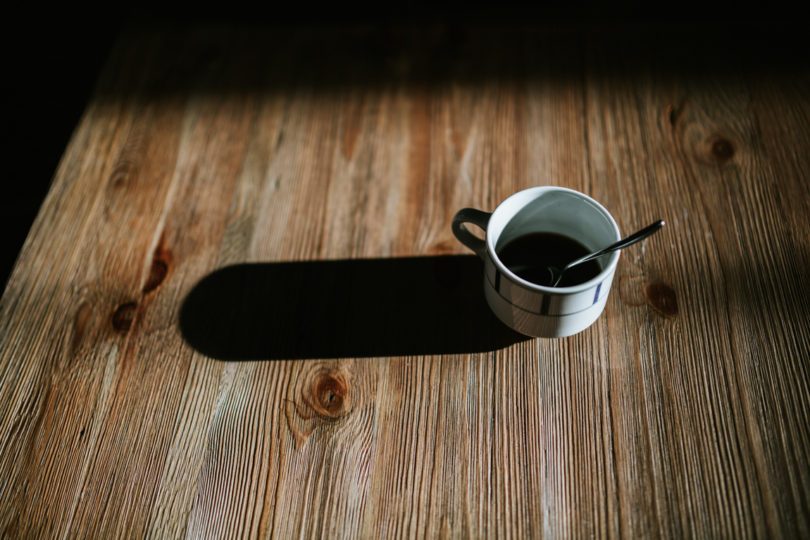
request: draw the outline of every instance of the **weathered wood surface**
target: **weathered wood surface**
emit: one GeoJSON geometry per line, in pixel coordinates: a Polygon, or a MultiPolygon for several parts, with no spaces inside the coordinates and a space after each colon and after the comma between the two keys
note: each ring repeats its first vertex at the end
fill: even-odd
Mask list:
{"type": "Polygon", "coordinates": [[[766,37],[684,35],[658,27],[639,33],[436,27],[419,29],[138,32],[123,36],[73,137],[0,301],[0,528],[4,536],[167,536],[270,535],[279,537],[530,536],[810,537],[810,151],[810,72],[766,37]],[[606,205],[625,232],[661,217],[669,223],[662,233],[624,252],[604,315],[586,332],[560,340],[481,339],[467,350],[468,316],[489,329],[475,265],[451,235],[450,219],[461,206],[489,209],[516,190],[545,183],[584,191],[606,205]],[[430,279],[433,266],[450,299],[425,304],[423,311],[450,310],[408,336],[394,328],[420,316],[419,303],[399,315],[391,300],[406,300],[430,279]],[[212,274],[221,278],[208,312],[190,308],[189,328],[181,327],[184,300],[212,274]],[[361,290],[350,275],[390,270],[347,307],[330,302],[329,289],[361,290]],[[367,351],[350,323],[364,311],[377,310],[381,318],[367,351]],[[267,291],[284,295],[284,309],[299,310],[288,326],[273,295],[248,311],[238,306],[267,291]],[[296,323],[311,311],[322,340],[296,339],[296,323]],[[263,275],[290,277],[289,286],[262,282],[263,275]],[[417,279],[391,262],[411,264],[417,279]]]}

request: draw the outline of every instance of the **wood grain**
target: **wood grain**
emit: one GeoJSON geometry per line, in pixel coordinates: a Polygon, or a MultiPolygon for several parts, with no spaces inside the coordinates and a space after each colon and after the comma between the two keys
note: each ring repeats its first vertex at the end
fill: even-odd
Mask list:
{"type": "MultiPolygon", "coordinates": [[[[8,537],[245,537],[810,537],[810,294],[806,278],[810,265],[810,70],[790,58],[790,38],[745,41],[752,28],[684,35],[670,27],[617,32],[596,29],[472,26],[273,30],[210,28],[123,34],[68,147],[0,301],[0,531],[8,537]],[[306,359],[224,361],[195,351],[178,323],[184,300],[207,275],[232,265],[377,259],[464,254],[449,227],[454,213],[465,205],[490,210],[516,190],[546,183],[585,191],[610,209],[623,232],[663,217],[665,231],[623,253],[605,312],[591,328],[567,339],[518,341],[483,352],[377,356],[343,354],[306,359]]],[[[327,297],[307,308],[340,324],[355,309],[397,309],[392,306],[333,306],[327,297]]],[[[223,304],[224,327],[237,316],[223,304]]]]}

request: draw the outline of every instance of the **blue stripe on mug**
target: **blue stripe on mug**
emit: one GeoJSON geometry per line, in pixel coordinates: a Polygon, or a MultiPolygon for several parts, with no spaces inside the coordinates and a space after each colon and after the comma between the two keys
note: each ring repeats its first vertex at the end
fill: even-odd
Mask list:
{"type": "Polygon", "coordinates": [[[599,299],[599,295],[602,284],[600,282],[596,288],[593,302],[592,306],[593,305],[597,303],[599,299]]]}
{"type": "Polygon", "coordinates": [[[494,289],[498,292],[500,293],[501,275],[501,274],[500,270],[496,268],[495,273],[495,280],[494,289]]]}

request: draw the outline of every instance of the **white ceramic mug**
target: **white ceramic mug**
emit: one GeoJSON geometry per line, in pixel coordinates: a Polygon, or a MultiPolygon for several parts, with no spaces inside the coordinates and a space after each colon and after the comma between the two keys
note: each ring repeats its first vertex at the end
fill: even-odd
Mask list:
{"type": "Polygon", "coordinates": [[[484,260],[484,289],[486,300],[496,316],[508,326],[525,335],[540,337],[562,337],[574,334],[587,328],[597,319],[604,309],[619,257],[619,250],[596,260],[602,269],[598,275],[587,281],[573,286],[559,287],[543,286],[523,279],[507,268],[497,256],[498,250],[515,238],[531,233],[544,232],[561,234],[576,240],[590,251],[595,251],[620,240],[620,231],[613,218],[604,207],[588,196],[573,190],[561,187],[541,186],[520,191],[505,199],[491,214],[471,208],[461,209],[454,218],[452,226],[455,236],[484,260]],[[485,240],[479,239],[465,228],[467,221],[485,230],[485,240]]]}

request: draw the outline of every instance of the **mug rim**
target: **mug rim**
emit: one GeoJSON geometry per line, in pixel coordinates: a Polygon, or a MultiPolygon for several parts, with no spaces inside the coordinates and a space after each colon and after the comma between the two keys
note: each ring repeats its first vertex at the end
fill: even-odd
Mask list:
{"type": "MultiPolygon", "coordinates": [[[[488,255],[500,271],[510,280],[523,287],[547,294],[565,295],[578,293],[592,288],[603,282],[614,271],[619,259],[620,249],[609,256],[609,262],[601,272],[589,280],[576,285],[564,287],[552,287],[540,285],[521,278],[504,265],[496,253],[494,246],[494,241],[490,234],[486,234],[486,246],[488,255]]],[[[516,197],[530,191],[553,191],[566,192],[587,200],[606,216],[612,226],[616,237],[614,241],[621,240],[620,230],[613,217],[602,204],[582,192],[559,186],[534,186],[514,193],[502,201],[491,214],[493,216],[501,210],[507,202],[516,197]]]]}

